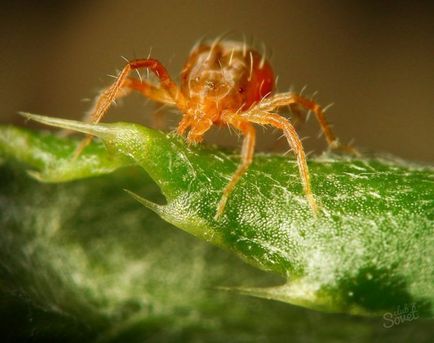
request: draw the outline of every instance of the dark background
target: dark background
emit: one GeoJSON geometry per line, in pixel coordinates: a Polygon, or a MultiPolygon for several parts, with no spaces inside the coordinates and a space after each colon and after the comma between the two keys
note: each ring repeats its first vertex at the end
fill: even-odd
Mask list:
{"type": "MultiPolygon", "coordinates": [[[[433,161],[434,91],[434,7],[432,2],[366,1],[143,1],[137,0],[120,1],[14,1],[0,6],[0,123],[25,123],[16,114],[19,110],[48,115],[80,119],[91,104],[82,100],[93,98],[98,91],[113,82],[106,74],[113,74],[125,64],[122,58],[146,57],[152,46],[152,57],[160,59],[176,78],[193,44],[204,35],[212,38],[232,29],[232,37],[253,37],[259,46],[262,41],[273,54],[271,61],[279,80],[278,90],[286,90],[292,85],[296,91],[308,84],[306,94],[320,91],[316,99],[323,105],[335,103],[328,113],[338,135],[344,143],[354,138],[356,145],[369,150],[389,152],[407,159],[426,161],[433,161]]],[[[120,106],[111,110],[105,121],[128,120],[148,124],[153,107],[137,95],[133,95],[120,106]]],[[[306,149],[319,151],[325,144],[317,138],[318,125],[312,120],[300,129],[300,135],[312,137],[306,140],[306,149]]],[[[258,150],[287,149],[281,144],[274,141],[279,134],[269,130],[260,139],[258,150]]],[[[209,141],[236,147],[236,139],[221,130],[210,135],[209,141]]],[[[171,130],[180,117],[173,114],[174,120],[166,126],[171,130]]]]}

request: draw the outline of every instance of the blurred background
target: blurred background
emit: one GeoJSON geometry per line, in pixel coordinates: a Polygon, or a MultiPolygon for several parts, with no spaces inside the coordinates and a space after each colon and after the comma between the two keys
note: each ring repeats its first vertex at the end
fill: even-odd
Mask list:
{"type": "MultiPolygon", "coordinates": [[[[318,90],[317,100],[321,105],[335,104],[327,114],[341,140],[347,142],[354,139],[355,145],[368,150],[388,152],[407,159],[432,162],[434,141],[434,44],[434,2],[374,1],[205,1],[52,1],[3,1],[0,11],[0,122],[27,125],[17,114],[17,110],[53,116],[81,119],[99,90],[113,82],[107,74],[114,74],[126,64],[122,58],[147,57],[152,47],[152,56],[163,62],[176,79],[193,44],[204,35],[212,38],[229,31],[233,32],[229,37],[253,39],[257,47],[264,43],[272,53],[271,62],[279,78],[278,90],[300,90],[307,84],[306,96],[318,90]]],[[[149,125],[154,106],[135,93],[109,112],[104,121],[132,121],[149,125]]],[[[312,119],[299,128],[300,135],[305,137],[306,150],[322,151],[326,144],[318,138],[319,126],[312,119]]],[[[282,142],[276,142],[279,133],[268,130],[260,135],[258,150],[287,150],[282,142]]],[[[220,129],[209,136],[207,141],[237,147],[237,138],[220,129]]],[[[173,129],[180,115],[170,114],[166,130],[173,129]]]]}

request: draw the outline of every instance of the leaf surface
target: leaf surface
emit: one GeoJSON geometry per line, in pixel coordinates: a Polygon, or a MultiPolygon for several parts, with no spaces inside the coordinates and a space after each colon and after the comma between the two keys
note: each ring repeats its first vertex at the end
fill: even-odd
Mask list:
{"type": "Polygon", "coordinates": [[[202,146],[187,146],[182,139],[133,124],[122,123],[93,125],[41,116],[29,115],[32,119],[51,125],[70,129],[98,136],[104,144],[92,143],[77,160],[70,159],[76,143],[70,139],[62,139],[12,128],[4,128],[0,133],[1,151],[36,168],[38,180],[48,182],[64,182],[109,173],[119,168],[136,165],[144,169],[160,189],[166,200],[166,204],[157,204],[137,195],[140,191],[129,188],[134,197],[169,223],[207,242],[231,251],[256,268],[283,276],[286,281],[283,285],[268,287],[240,287],[235,290],[243,293],[281,301],[328,312],[343,312],[367,315],[381,315],[406,304],[415,304],[420,316],[432,317],[434,294],[434,227],[433,223],[434,193],[433,168],[414,165],[392,159],[373,157],[354,158],[337,156],[328,154],[309,160],[313,192],[321,207],[319,217],[313,217],[303,194],[295,161],[281,156],[257,154],[253,164],[230,197],[223,217],[215,221],[214,215],[222,190],[239,162],[238,156],[202,146]]]}

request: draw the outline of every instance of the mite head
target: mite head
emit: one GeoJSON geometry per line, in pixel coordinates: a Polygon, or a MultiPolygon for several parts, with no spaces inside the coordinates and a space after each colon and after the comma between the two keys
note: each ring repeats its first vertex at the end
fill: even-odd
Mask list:
{"type": "Polygon", "coordinates": [[[190,98],[208,99],[209,100],[213,99],[217,101],[222,99],[228,96],[234,88],[237,78],[234,72],[236,70],[234,65],[229,65],[223,55],[215,51],[217,49],[211,50],[205,50],[193,53],[185,69],[187,69],[183,78],[183,88],[187,91],[190,98]]]}
{"type": "Polygon", "coordinates": [[[221,41],[222,42],[205,43],[193,49],[189,57],[182,73],[182,90],[188,97],[197,103],[205,104],[216,103],[219,109],[227,108],[228,102],[232,103],[241,101],[241,96],[238,90],[239,83],[244,81],[247,69],[245,62],[240,56],[239,45],[233,42],[221,41]]]}
{"type": "Polygon", "coordinates": [[[188,85],[190,97],[195,98],[195,97],[211,99],[212,98],[217,99],[215,100],[221,99],[228,95],[233,86],[230,82],[230,80],[225,79],[224,75],[221,70],[201,68],[203,70],[195,70],[192,74],[189,80],[188,85]]]}
{"type": "Polygon", "coordinates": [[[210,109],[214,105],[216,111],[229,110],[233,112],[246,109],[266,96],[272,91],[274,84],[274,76],[271,68],[265,58],[255,51],[238,42],[226,41],[221,41],[210,44],[203,44],[193,49],[182,72],[182,82],[181,87],[183,92],[191,101],[191,107],[200,106],[210,109]]]}

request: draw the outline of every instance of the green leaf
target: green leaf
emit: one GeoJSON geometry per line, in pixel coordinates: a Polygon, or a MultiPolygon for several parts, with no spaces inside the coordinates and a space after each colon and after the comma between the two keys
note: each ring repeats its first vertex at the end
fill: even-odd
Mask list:
{"type": "MultiPolygon", "coordinates": [[[[303,194],[295,161],[281,156],[257,154],[253,165],[239,183],[230,198],[222,218],[215,221],[214,215],[222,190],[239,162],[238,156],[202,146],[187,146],[181,138],[165,134],[133,124],[122,123],[96,125],[32,115],[27,116],[32,119],[48,124],[95,135],[103,141],[106,149],[99,143],[94,143],[76,160],[70,159],[76,142],[47,135],[26,132],[15,128],[4,128],[0,134],[1,149],[7,156],[13,156],[37,169],[39,181],[52,182],[68,181],[111,172],[120,167],[137,165],[145,170],[160,189],[168,203],[160,205],[133,194],[136,199],[173,225],[203,240],[233,252],[254,267],[283,276],[286,281],[284,285],[269,287],[240,287],[231,289],[242,293],[285,302],[324,311],[371,315],[382,315],[405,305],[414,304],[420,316],[431,317],[434,309],[434,227],[433,223],[434,187],[433,169],[391,159],[368,157],[361,158],[341,157],[328,154],[309,160],[314,195],[321,205],[320,216],[313,217],[303,194]]],[[[135,193],[142,193],[139,187],[128,187],[135,193]]]]}
{"type": "Polygon", "coordinates": [[[124,187],[134,189],[155,201],[159,198],[158,190],[146,174],[135,168],[123,169],[105,176],[61,184],[45,184],[29,179],[23,171],[23,166],[10,161],[0,166],[0,328],[6,341],[27,341],[31,338],[32,342],[60,341],[65,342],[177,342],[181,341],[212,342],[251,342],[256,341],[279,342],[290,340],[296,342],[371,342],[375,340],[392,343],[408,341],[408,337],[417,342],[432,342],[432,322],[415,318],[389,329],[384,328],[391,323],[382,318],[364,318],[322,313],[293,306],[283,303],[243,296],[218,290],[215,286],[254,285],[270,285],[280,283],[280,278],[250,267],[234,256],[173,228],[149,211],[144,211],[136,201],[120,190],[124,187]]]}

